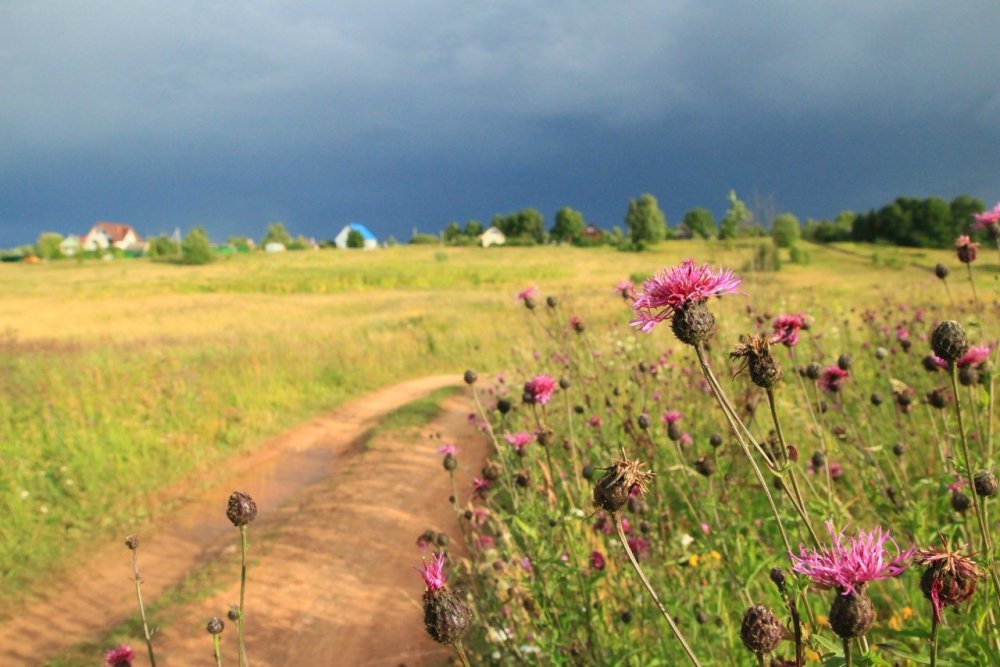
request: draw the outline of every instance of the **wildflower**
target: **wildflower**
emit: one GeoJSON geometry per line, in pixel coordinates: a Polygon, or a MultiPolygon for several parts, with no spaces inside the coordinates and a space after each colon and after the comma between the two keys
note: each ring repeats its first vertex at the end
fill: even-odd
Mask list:
{"type": "Polygon", "coordinates": [[[968,350],[955,364],[960,368],[973,366],[978,366],[987,360],[990,354],[990,348],[987,346],[971,346],[968,350]]]}
{"type": "Polygon", "coordinates": [[[977,580],[984,576],[975,563],[969,558],[960,554],[961,548],[957,551],[951,551],[946,540],[943,545],[918,551],[914,558],[915,563],[926,568],[920,580],[921,590],[932,605],[935,620],[940,623],[942,610],[946,607],[961,604],[969,600],[975,592],[977,580]]]}
{"type": "Polygon", "coordinates": [[[516,300],[527,303],[530,300],[532,300],[533,295],[537,292],[538,288],[537,286],[531,286],[517,293],[516,300]]]}
{"type": "Polygon", "coordinates": [[[524,394],[525,402],[544,405],[550,401],[557,385],[556,381],[549,375],[539,374],[524,384],[524,394]]]}
{"type": "Polygon", "coordinates": [[[641,560],[646,557],[649,553],[650,544],[648,540],[638,536],[628,537],[627,543],[633,554],[637,560],[641,560]]]}
{"type": "Polygon", "coordinates": [[[937,325],[931,335],[931,348],[936,356],[946,362],[956,362],[964,357],[969,350],[970,345],[964,328],[957,322],[953,320],[946,320],[937,325]]]}
{"type": "Polygon", "coordinates": [[[478,374],[473,369],[469,369],[464,372],[463,379],[466,384],[471,385],[475,384],[478,378],[478,374]]]}
{"type": "Polygon", "coordinates": [[[818,380],[819,387],[828,393],[835,393],[839,391],[843,383],[850,374],[849,371],[843,369],[836,365],[830,365],[823,371],[818,380]]]}
{"type": "Polygon", "coordinates": [[[954,246],[959,260],[963,263],[970,264],[976,260],[979,244],[974,242],[966,235],[961,235],[955,242],[954,246]]]}
{"type": "Polygon", "coordinates": [[[748,608],[745,612],[741,623],[740,634],[744,646],[754,654],[761,655],[771,652],[779,645],[784,633],[784,629],[782,625],[777,619],[771,609],[764,605],[759,604],[748,608]]]}
{"type": "Polygon", "coordinates": [[[648,333],[659,324],[669,320],[676,336],[684,343],[694,345],[709,339],[715,330],[715,318],[704,305],[707,298],[735,292],[742,281],[729,270],[715,272],[707,263],[699,267],[690,259],[671,269],[665,269],[644,282],[641,293],[632,293],[633,307],[636,318],[631,324],[648,333]]]}
{"type": "Polygon", "coordinates": [[[134,652],[130,646],[123,644],[104,652],[104,662],[107,667],[131,667],[134,659],[134,652]]]}
{"type": "Polygon", "coordinates": [[[603,554],[599,551],[594,550],[590,556],[590,567],[597,571],[603,571],[606,566],[606,560],[603,554]]]}
{"type": "Polygon", "coordinates": [[[572,330],[577,333],[583,333],[586,327],[584,323],[580,317],[576,315],[572,315],[569,320],[569,325],[572,330]]]}
{"type": "Polygon", "coordinates": [[[473,492],[481,498],[486,497],[486,492],[491,488],[491,482],[487,479],[479,477],[475,477],[473,480],[473,492]]]}
{"type": "Polygon", "coordinates": [[[633,292],[634,284],[629,280],[622,280],[617,283],[616,290],[621,295],[623,299],[628,299],[633,292]]]}
{"type": "Polygon", "coordinates": [[[594,415],[588,419],[588,425],[593,428],[601,428],[602,424],[602,420],[600,416],[594,415]]]}
{"type": "Polygon", "coordinates": [[[776,318],[773,324],[773,343],[779,343],[783,344],[787,347],[793,347],[798,343],[799,335],[799,330],[806,327],[806,323],[803,314],[800,313],[796,315],[783,315],[776,318]]]}
{"type": "Polygon", "coordinates": [[[773,388],[781,378],[781,366],[772,356],[769,349],[774,339],[756,333],[749,336],[741,336],[739,344],[735,346],[730,354],[731,358],[739,360],[737,375],[747,369],[752,382],[759,387],[767,389],[773,388]]]}
{"type": "Polygon", "coordinates": [[[845,538],[843,531],[836,533],[830,521],[826,525],[831,537],[831,546],[823,549],[806,549],[800,545],[800,554],[790,554],[793,565],[793,571],[810,577],[814,583],[824,588],[834,588],[838,593],[830,610],[830,623],[833,630],[842,638],[851,638],[865,634],[874,622],[874,607],[865,589],[869,582],[897,576],[907,568],[914,548],[902,552],[887,531],[877,528],[869,532],[859,530],[853,538],[845,538]],[[891,542],[897,553],[892,558],[886,547],[886,542],[891,542]]]}
{"type": "Polygon", "coordinates": [[[605,469],[606,473],[598,482],[594,489],[594,500],[596,505],[610,512],[616,512],[626,503],[634,486],[638,489],[639,493],[645,493],[647,489],[646,484],[652,477],[653,473],[641,470],[644,464],[635,460],[629,460],[622,449],[622,458],[605,469]]]}
{"type": "Polygon", "coordinates": [[[457,453],[457,447],[453,444],[447,443],[440,446],[437,450],[438,454],[455,456],[457,453]]]}
{"type": "Polygon", "coordinates": [[[973,485],[978,496],[985,497],[992,497],[997,495],[998,489],[998,481],[996,476],[992,471],[986,470],[978,470],[973,477],[973,485]]]}
{"type": "Polygon", "coordinates": [[[682,418],[682,414],[678,411],[667,411],[661,418],[662,423],[670,424],[678,422],[682,418]]]}
{"type": "Polygon", "coordinates": [[[944,281],[950,273],[950,269],[946,266],[938,262],[935,267],[935,276],[944,281]]]}
{"type": "Polygon", "coordinates": [[[972,231],[977,231],[983,229],[987,229],[994,238],[1000,237],[1000,202],[992,210],[979,213],[973,214],[974,222],[972,226],[972,231]]]}
{"type": "Polygon", "coordinates": [[[529,556],[525,556],[520,559],[520,564],[523,570],[529,573],[533,571],[533,566],[529,556]]]}
{"type": "Polygon", "coordinates": [[[255,502],[248,494],[238,491],[232,493],[228,501],[227,510],[227,516],[234,526],[239,527],[245,526],[252,522],[257,516],[257,507],[255,502]]]}
{"type": "Polygon", "coordinates": [[[429,564],[425,563],[423,569],[419,570],[427,588],[423,596],[425,628],[432,639],[443,644],[455,644],[461,640],[471,624],[472,616],[470,609],[447,585],[443,569],[445,558],[443,554],[438,554],[429,564]]]}
{"type": "Polygon", "coordinates": [[[514,446],[515,450],[519,453],[521,453],[525,446],[531,443],[534,439],[534,435],[526,432],[518,432],[513,434],[507,433],[504,435],[504,439],[510,444],[514,446]]]}

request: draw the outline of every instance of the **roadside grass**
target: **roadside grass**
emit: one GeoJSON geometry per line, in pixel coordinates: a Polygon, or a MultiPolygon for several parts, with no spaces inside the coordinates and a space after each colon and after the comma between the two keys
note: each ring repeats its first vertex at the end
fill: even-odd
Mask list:
{"type": "MultiPolygon", "coordinates": [[[[208,477],[227,460],[273,434],[364,391],[429,373],[504,370],[513,358],[529,361],[523,339],[513,333],[511,306],[516,292],[532,284],[561,299],[556,312],[539,307],[537,321],[562,336],[570,313],[585,313],[594,325],[621,319],[627,305],[607,299],[620,279],[649,273],[687,257],[740,268],[759,243],[669,242],[649,253],[554,247],[492,249],[400,247],[372,252],[316,252],[239,256],[204,267],[183,267],[136,260],[38,265],[0,264],[0,512],[0,585],[5,593],[0,612],[9,614],[32,587],[71,567],[88,545],[115,540],[165,511],[155,503],[156,493],[168,485],[208,477]]],[[[851,247],[853,255],[810,245],[811,265],[787,265],[779,273],[746,273],[746,292],[775,311],[792,306],[834,312],[903,290],[941,291],[932,273],[874,264],[867,246],[851,247]]],[[[957,272],[950,281],[957,299],[972,295],[957,272]]],[[[951,258],[943,251],[922,251],[921,264],[951,258]]],[[[990,273],[978,272],[981,291],[989,288],[990,273]]],[[[719,311],[744,307],[734,299],[719,311]]]]}

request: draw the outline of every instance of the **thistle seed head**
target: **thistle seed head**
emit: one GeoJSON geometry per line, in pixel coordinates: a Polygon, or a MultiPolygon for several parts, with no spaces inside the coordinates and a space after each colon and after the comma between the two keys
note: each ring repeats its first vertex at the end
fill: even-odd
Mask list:
{"type": "Polygon", "coordinates": [[[647,490],[646,483],[654,477],[652,472],[642,470],[644,464],[636,460],[629,460],[622,448],[622,458],[605,469],[605,474],[596,484],[593,492],[595,505],[610,512],[616,512],[626,503],[631,495],[633,488],[637,487],[640,494],[644,494],[647,490]]]}
{"type": "Polygon", "coordinates": [[[671,328],[677,338],[683,343],[694,346],[708,341],[714,334],[716,330],[716,321],[714,316],[708,308],[705,301],[700,300],[691,302],[675,310],[671,322],[671,328]]]}
{"type": "Polygon", "coordinates": [[[783,636],[785,630],[768,606],[758,604],[748,608],[743,615],[740,631],[742,642],[747,649],[758,655],[769,653],[777,647],[783,636]]]}
{"type": "Polygon", "coordinates": [[[771,341],[770,337],[754,333],[749,336],[741,336],[739,344],[735,346],[730,354],[731,358],[739,360],[737,374],[748,371],[751,381],[760,388],[771,389],[777,384],[781,377],[782,369],[777,360],[771,355],[770,348],[771,341]]]}
{"type": "Polygon", "coordinates": [[[953,320],[946,320],[937,325],[931,335],[931,347],[935,355],[945,361],[953,363],[962,358],[969,349],[970,345],[967,335],[962,325],[953,320]]]}
{"type": "Polygon", "coordinates": [[[239,527],[245,526],[252,522],[257,516],[257,506],[251,496],[243,492],[237,491],[232,493],[228,500],[227,511],[227,516],[234,526],[239,527]]]}

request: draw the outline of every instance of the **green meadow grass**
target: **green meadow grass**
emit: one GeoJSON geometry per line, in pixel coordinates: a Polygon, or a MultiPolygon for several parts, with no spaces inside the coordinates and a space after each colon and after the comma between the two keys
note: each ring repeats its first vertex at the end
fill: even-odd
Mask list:
{"type": "MultiPolygon", "coordinates": [[[[0,502],[5,520],[0,523],[0,584],[9,610],[20,595],[70,564],[92,544],[121,537],[164,511],[153,499],[164,486],[211,477],[213,470],[266,437],[370,389],[430,373],[502,370],[527,353],[513,331],[524,315],[514,305],[514,293],[532,284],[562,299],[557,315],[538,313],[558,335],[565,327],[564,320],[577,309],[597,324],[628,318],[627,307],[611,296],[619,279],[650,274],[685,257],[741,268],[753,252],[753,246],[676,241],[644,254],[556,247],[490,249],[399,247],[371,252],[326,251],[236,256],[205,267],[185,267],[135,260],[37,265],[0,264],[0,502]]],[[[836,249],[810,247],[813,261],[809,266],[787,265],[779,274],[747,274],[747,292],[775,308],[849,308],[918,283],[931,298],[943,298],[927,268],[949,255],[850,246],[836,249]],[[875,253],[902,258],[888,264],[875,253]]],[[[992,277],[983,271],[979,289],[988,290],[992,277]]],[[[967,299],[967,286],[955,284],[952,292],[967,299]]],[[[726,308],[743,307],[736,298],[726,308]]]]}

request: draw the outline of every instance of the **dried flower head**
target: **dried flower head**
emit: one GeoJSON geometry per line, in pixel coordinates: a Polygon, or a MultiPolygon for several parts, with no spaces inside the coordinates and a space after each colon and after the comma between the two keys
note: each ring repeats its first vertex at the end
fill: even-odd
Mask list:
{"type": "Polygon", "coordinates": [[[969,264],[976,260],[979,244],[974,242],[966,234],[958,237],[954,245],[958,258],[962,263],[969,264]]]}
{"type": "Polygon", "coordinates": [[[935,355],[944,361],[953,363],[959,361],[969,350],[970,344],[966,333],[962,325],[953,320],[946,320],[937,325],[931,335],[931,347],[935,355]]]}
{"type": "Polygon", "coordinates": [[[126,537],[124,542],[129,550],[134,551],[138,549],[140,541],[139,542],[139,537],[137,534],[133,534],[126,537]]]}
{"type": "MultiPolygon", "coordinates": [[[[644,282],[640,291],[631,294],[636,319],[630,323],[645,332],[652,331],[655,326],[665,321],[673,322],[676,312],[689,310],[692,305],[704,303],[709,297],[735,292],[742,281],[729,270],[714,271],[707,263],[697,267],[692,259],[688,259],[672,269],[664,269],[644,282]]],[[[712,328],[714,331],[714,318],[712,318],[712,328]]]]}
{"type": "Polygon", "coordinates": [[[741,336],[739,344],[735,346],[730,354],[731,358],[739,360],[737,374],[748,371],[752,382],[759,387],[767,389],[773,388],[781,378],[782,369],[777,360],[771,355],[770,346],[774,341],[772,338],[755,333],[749,336],[741,336]]]}
{"type": "Polygon", "coordinates": [[[429,564],[425,563],[423,569],[419,570],[427,588],[423,596],[425,628],[432,639],[443,644],[454,644],[461,640],[471,625],[472,614],[469,608],[455,592],[448,588],[443,571],[445,556],[439,553],[429,564]]]}
{"type": "Polygon", "coordinates": [[[742,619],[740,631],[741,639],[745,647],[750,651],[758,655],[769,653],[777,647],[784,634],[784,629],[770,608],[764,605],[759,604],[747,608],[742,619]]]}
{"type": "Polygon", "coordinates": [[[594,500],[596,505],[610,512],[614,512],[620,509],[628,500],[635,488],[640,496],[648,490],[646,484],[653,476],[652,472],[642,470],[644,464],[636,460],[629,460],[622,448],[622,458],[607,468],[604,476],[599,480],[594,489],[594,500]]]}
{"type": "Polygon", "coordinates": [[[221,618],[217,617],[212,617],[207,624],[206,627],[207,632],[213,635],[218,635],[222,633],[224,629],[224,623],[221,618]]]}
{"type": "Polygon", "coordinates": [[[130,646],[123,644],[106,651],[104,655],[104,662],[107,667],[131,667],[134,659],[134,652],[130,646]]]}
{"type": "Polygon", "coordinates": [[[942,610],[946,607],[961,604],[969,600],[975,592],[977,580],[984,577],[975,562],[960,553],[961,549],[954,551],[950,549],[946,540],[942,539],[942,546],[923,549],[917,552],[914,558],[915,563],[925,568],[920,584],[925,597],[931,602],[935,619],[940,623],[942,610]]]}
{"type": "Polygon", "coordinates": [[[234,526],[239,527],[245,526],[252,522],[257,516],[257,507],[255,501],[247,494],[243,492],[237,491],[232,493],[228,500],[227,511],[227,516],[234,526]]]}
{"type": "Polygon", "coordinates": [[[806,548],[800,545],[800,554],[791,554],[794,572],[810,577],[818,586],[837,589],[840,594],[847,595],[869,582],[897,576],[907,568],[915,548],[901,551],[897,543],[889,536],[889,532],[877,527],[869,532],[858,530],[855,536],[846,538],[843,530],[838,533],[834,530],[832,522],[827,521],[826,526],[831,538],[831,546],[822,549],[806,548]],[[890,542],[895,552],[893,557],[885,546],[890,542]]]}

